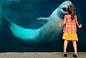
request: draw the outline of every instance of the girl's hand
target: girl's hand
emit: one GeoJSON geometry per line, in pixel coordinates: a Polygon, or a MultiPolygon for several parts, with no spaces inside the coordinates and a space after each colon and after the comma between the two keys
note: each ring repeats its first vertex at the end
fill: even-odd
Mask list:
{"type": "Polygon", "coordinates": [[[80,24],[79,27],[80,29],[82,26],[82,24],[80,24]]]}
{"type": "Polygon", "coordinates": [[[59,26],[62,27],[62,23],[60,21],[59,26]]]}

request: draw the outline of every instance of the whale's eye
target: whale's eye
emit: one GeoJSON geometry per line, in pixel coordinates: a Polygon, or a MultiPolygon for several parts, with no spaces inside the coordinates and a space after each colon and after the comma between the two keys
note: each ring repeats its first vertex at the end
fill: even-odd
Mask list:
{"type": "Polygon", "coordinates": [[[63,10],[63,11],[67,12],[67,9],[66,8],[62,8],[63,10]]]}

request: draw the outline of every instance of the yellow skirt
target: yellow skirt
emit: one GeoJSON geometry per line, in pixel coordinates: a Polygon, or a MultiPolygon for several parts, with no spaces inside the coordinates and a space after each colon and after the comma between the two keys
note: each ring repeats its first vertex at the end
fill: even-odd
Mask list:
{"type": "Polygon", "coordinates": [[[78,38],[77,33],[65,33],[64,31],[62,38],[62,39],[72,41],[73,40],[78,41],[78,38]]]}

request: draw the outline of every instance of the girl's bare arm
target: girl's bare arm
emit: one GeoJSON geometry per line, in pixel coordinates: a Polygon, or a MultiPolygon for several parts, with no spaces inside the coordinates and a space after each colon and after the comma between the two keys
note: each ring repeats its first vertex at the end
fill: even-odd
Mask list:
{"type": "Polygon", "coordinates": [[[75,17],[77,27],[79,28],[79,24],[77,20],[77,15],[76,18],[75,17]]]}
{"type": "Polygon", "coordinates": [[[66,17],[64,15],[64,20],[63,25],[61,22],[60,25],[61,23],[60,27],[63,27],[66,23],[66,17]]]}
{"type": "Polygon", "coordinates": [[[67,24],[66,23],[66,17],[64,17],[64,20],[63,25],[67,24]]]}

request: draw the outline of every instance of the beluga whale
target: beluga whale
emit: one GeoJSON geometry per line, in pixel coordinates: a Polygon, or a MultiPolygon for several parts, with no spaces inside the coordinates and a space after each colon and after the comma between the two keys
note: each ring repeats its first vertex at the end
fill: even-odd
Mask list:
{"type": "Polygon", "coordinates": [[[43,26],[37,29],[32,29],[24,28],[16,24],[11,22],[7,17],[3,16],[2,15],[2,20],[8,25],[14,36],[18,38],[23,40],[24,41],[28,43],[35,44],[40,44],[38,45],[44,44],[51,43],[57,40],[59,37],[61,33],[63,28],[60,28],[59,23],[59,22],[63,22],[64,20],[64,15],[67,14],[68,14],[67,11],[67,9],[69,5],[73,5],[71,1],[65,1],[63,2],[53,11],[49,17],[40,17],[36,19],[39,23],[43,24],[43,26]]]}

